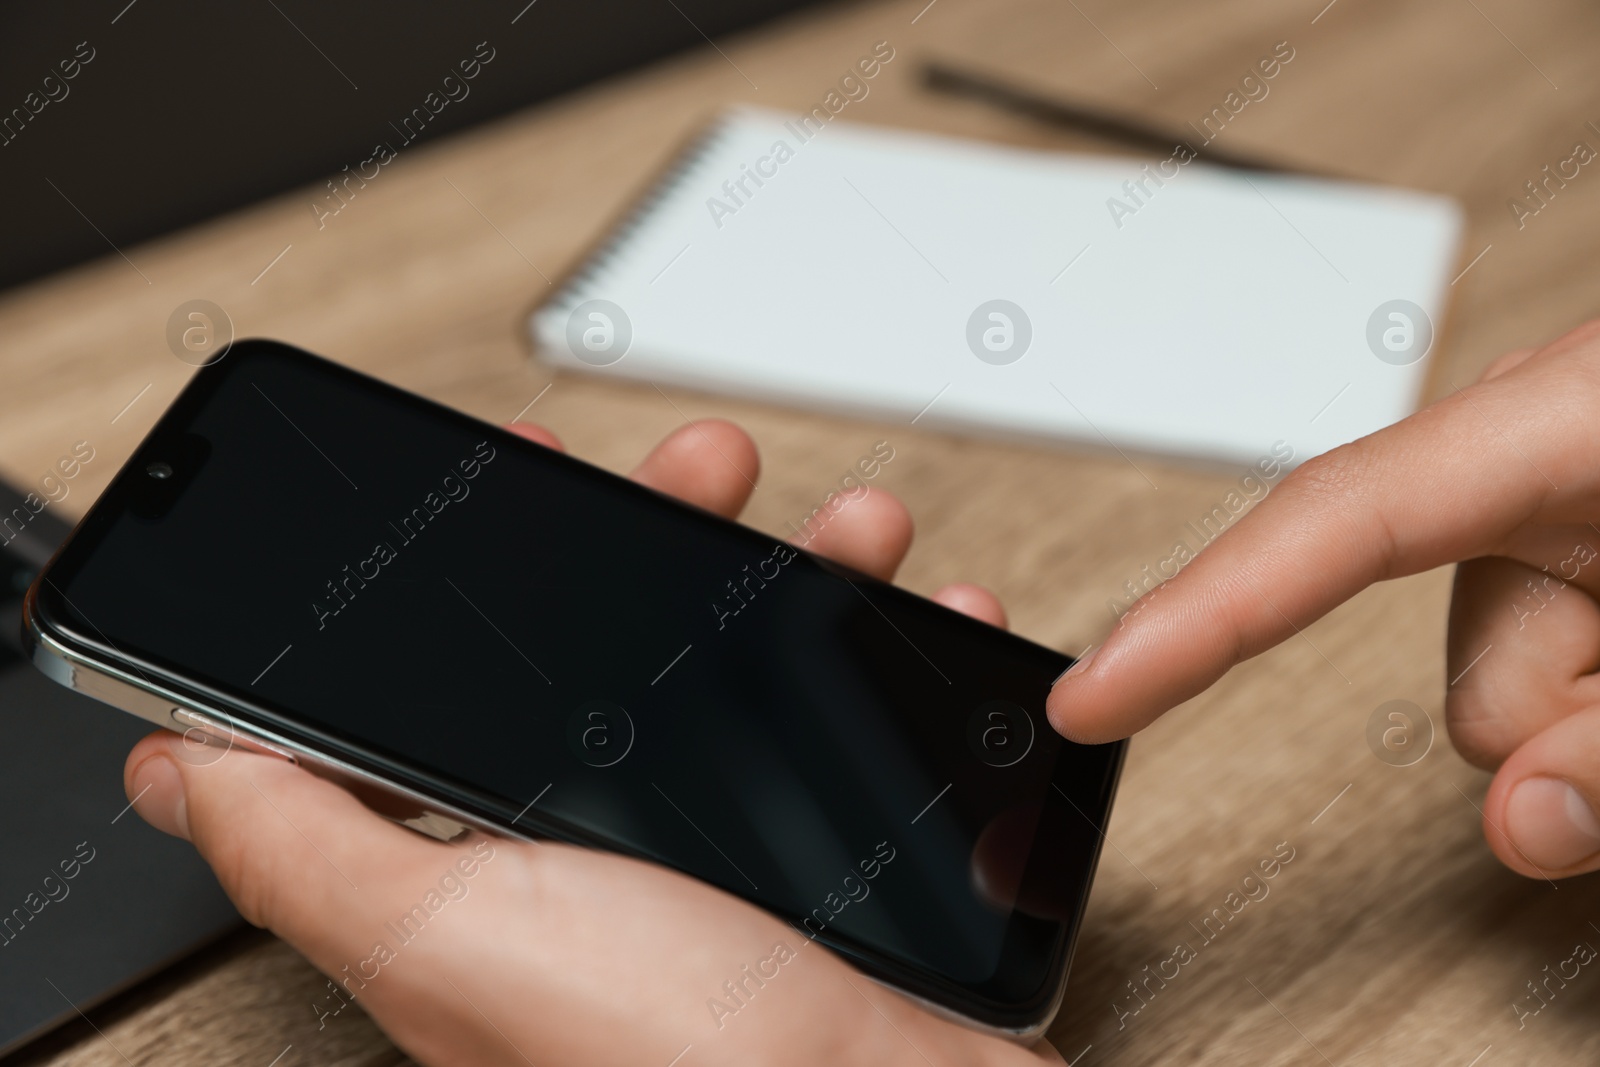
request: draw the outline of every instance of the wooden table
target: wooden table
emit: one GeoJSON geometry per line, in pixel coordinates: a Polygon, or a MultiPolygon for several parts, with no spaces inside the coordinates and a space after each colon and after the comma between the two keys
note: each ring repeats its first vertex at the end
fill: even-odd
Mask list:
{"type": "MultiPolygon", "coordinates": [[[[304,190],[0,297],[0,469],[28,481],[81,438],[99,452],[65,510],[90,500],[190,374],[164,340],[170,312],[201,297],[225,307],[240,334],[285,338],[491,419],[508,419],[554,380],[534,412],[579,454],[620,470],[689,414],[732,416],[758,437],[768,472],[746,518],[769,531],[803,511],[870,442],[888,436],[898,451],[885,483],[910,503],[922,532],[901,579],[918,592],[961,578],[997,588],[1022,634],[1067,651],[1083,648],[1110,624],[1105,602],[1238,475],[1149,463],[1158,491],[1119,459],[1005,445],[713,398],[552,374],[528,358],[522,314],[640,190],[683,138],[720,105],[743,101],[802,111],[879,39],[898,50],[854,118],[1020,144],[1096,150],[1097,142],[920,88],[918,64],[937,57],[1167,123],[1199,119],[1278,41],[1290,41],[1297,58],[1226,132],[1234,148],[1455,195],[1469,208],[1468,248],[1450,331],[1435,359],[1434,393],[1470,379],[1501,350],[1549,338],[1598,310],[1600,178],[1585,171],[1520,227],[1506,202],[1580,140],[1600,147],[1599,12],[1576,0],[1521,7],[1506,0],[1366,0],[1115,4],[1107,0],[896,0],[824,8],[696,52],[399,158],[319,231],[304,190]]],[[[1439,572],[1374,588],[1154,727],[1134,744],[1064,1009],[1050,1040],[1080,1064],[1594,1064],[1600,979],[1586,972],[1520,1029],[1512,1003],[1580,940],[1600,944],[1595,878],[1551,885],[1506,873],[1480,842],[1477,803],[1488,780],[1439,742],[1421,763],[1400,769],[1376,760],[1364,737],[1372,710],[1391,698],[1415,701],[1441,726],[1448,574],[1439,572]],[[1165,957],[1282,841],[1295,853],[1265,899],[1250,904],[1169,983],[1135,1002],[1127,985],[1165,957]]],[[[283,1064],[391,1064],[404,1057],[354,1012],[318,1032],[310,1005],[323,980],[278,941],[249,932],[93,1014],[101,1031],[75,1025],[24,1056],[24,1062],[111,1065],[131,1062],[266,1064],[291,1043],[283,1064]]],[[[496,43],[515,62],[514,29],[496,43]]]]}

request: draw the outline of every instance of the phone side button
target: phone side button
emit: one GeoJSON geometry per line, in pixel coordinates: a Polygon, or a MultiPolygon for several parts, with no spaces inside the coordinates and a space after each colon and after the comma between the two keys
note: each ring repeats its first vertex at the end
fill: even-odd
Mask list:
{"type": "Polygon", "coordinates": [[[182,707],[172,707],[171,716],[177,728],[189,740],[194,733],[200,735],[201,743],[210,748],[220,748],[223,753],[235,747],[245,751],[276,757],[291,763],[298,763],[296,756],[283,748],[249,734],[233,723],[182,707]]]}

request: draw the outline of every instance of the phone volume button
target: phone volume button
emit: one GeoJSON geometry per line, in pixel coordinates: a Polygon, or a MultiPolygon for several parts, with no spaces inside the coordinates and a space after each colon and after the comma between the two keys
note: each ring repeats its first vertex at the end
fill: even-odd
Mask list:
{"type": "Polygon", "coordinates": [[[192,731],[202,735],[207,746],[214,745],[221,746],[225,752],[235,747],[254,753],[276,757],[291,763],[299,762],[294,754],[280,746],[256,736],[227,719],[176,706],[171,709],[171,716],[179,730],[187,738],[192,731]]]}

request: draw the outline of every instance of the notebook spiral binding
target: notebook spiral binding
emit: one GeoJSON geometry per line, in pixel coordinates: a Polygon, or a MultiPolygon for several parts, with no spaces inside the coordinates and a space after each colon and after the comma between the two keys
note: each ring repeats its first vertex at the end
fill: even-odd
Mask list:
{"type": "Polygon", "coordinates": [[[590,287],[604,272],[663,201],[685,183],[710,150],[724,137],[737,116],[731,112],[719,116],[687,141],[671,164],[653,180],[649,189],[624,215],[612,231],[610,238],[589,257],[582,268],[566,280],[546,306],[546,311],[559,312],[569,311],[583,300],[590,287]]]}

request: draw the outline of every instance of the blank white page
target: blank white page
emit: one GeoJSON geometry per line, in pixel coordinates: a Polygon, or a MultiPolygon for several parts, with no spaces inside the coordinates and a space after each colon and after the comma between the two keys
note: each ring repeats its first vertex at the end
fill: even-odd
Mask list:
{"type": "Polygon", "coordinates": [[[1136,161],[1013,149],[835,121],[807,142],[786,115],[743,109],[720,120],[684,155],[602,249],[533,314],[530,328],[543,357],[561,366],[837,411],[853,411],[982,433],[1249,463],[1286,441],[1299,461],[1392,423],[1414,410],[1431,355],[1418,358],[1430,323],[1441,326],[1461,228],[1460,210],[1450,199],[1392,188],[1171,163],[1148,179],[1136,161]],[[973,314],[992,299],[1010,302],[999,318],[973,314]],[[772,152],[781,141],[792,153],[779,162],[772,152]]]}

